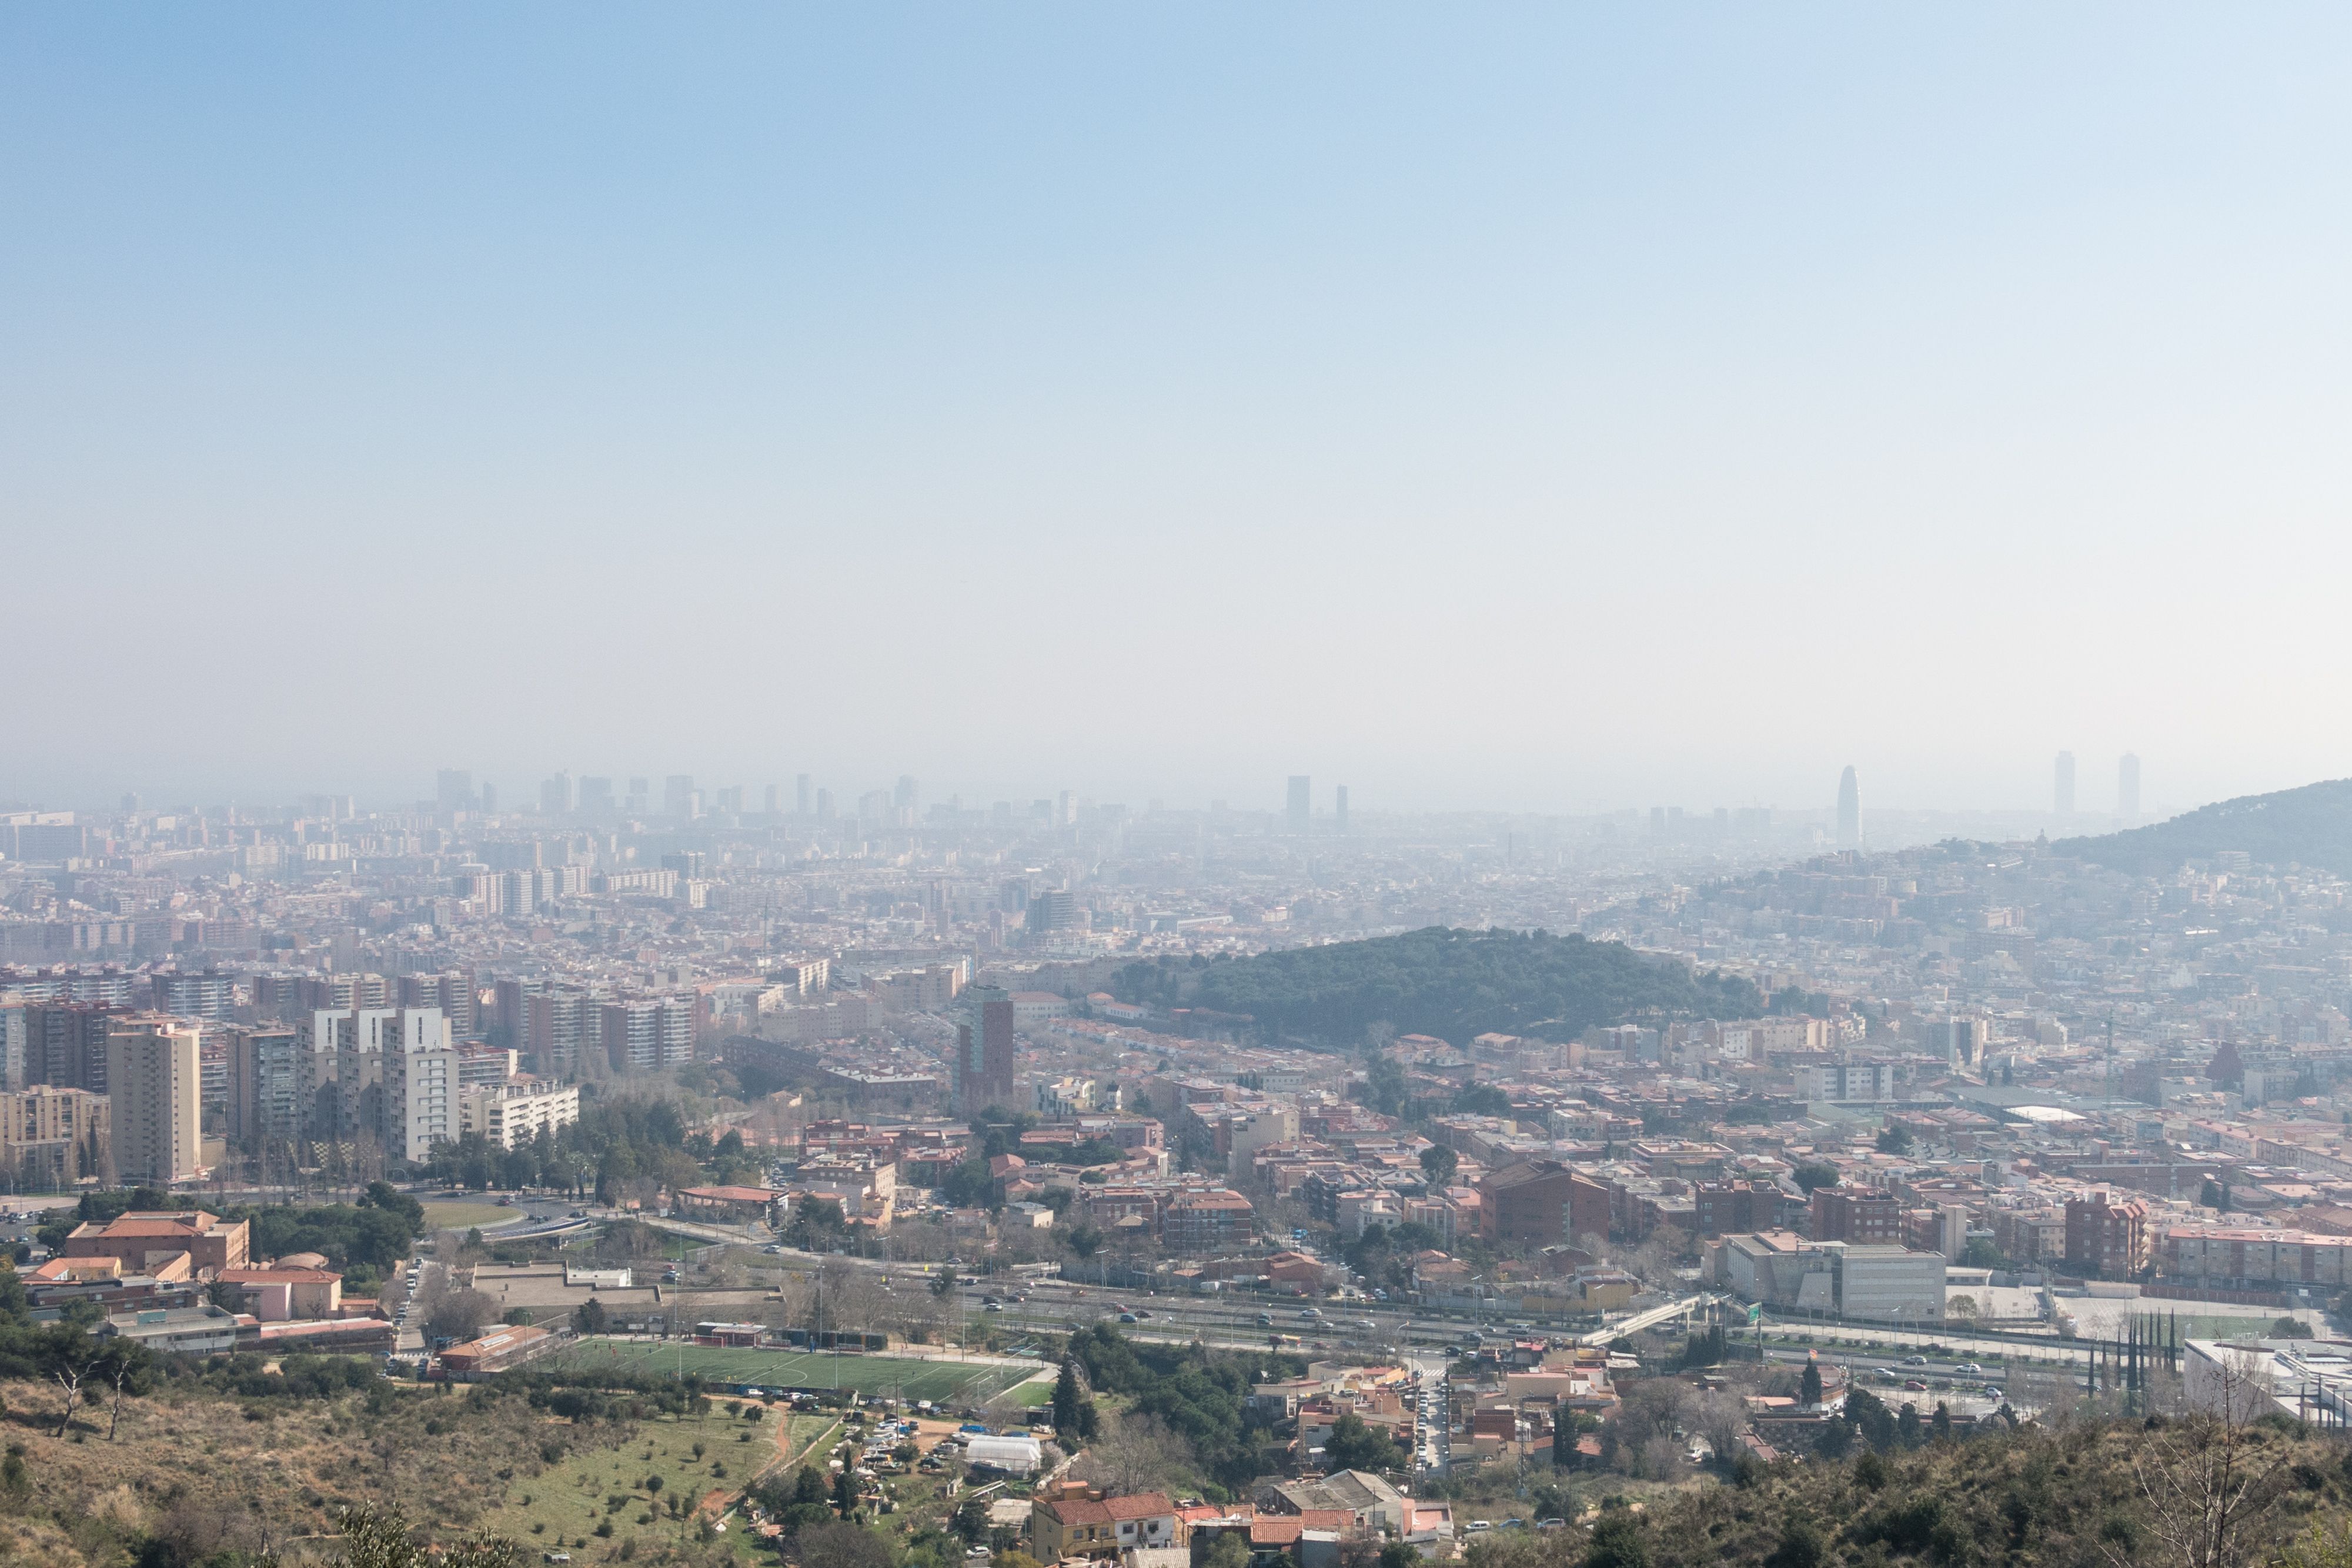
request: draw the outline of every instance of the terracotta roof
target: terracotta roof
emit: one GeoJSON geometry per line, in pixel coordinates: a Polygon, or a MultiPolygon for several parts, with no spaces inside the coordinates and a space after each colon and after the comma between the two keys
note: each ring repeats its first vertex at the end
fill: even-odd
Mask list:
{"type": "Polygon", "coordinates": [[[331,1270],[280,1267],[229,1269],[219,1271],[221,1281],[236,1283],[319,1283],[340,1280],[341,1276],[331,1270]]]}
{"type": "Polygon", "coordinates": [[[1172,1500],[1167,1494],[1157,1491],[1108,1498],[1103,1502],[1113,1520],[1133,1520],[1172,1515],[1175,1511],[1172,1500]]]}
{"type": "Polygon", "coordinates": [[[1251,1522],[1250,1538],[1254,1545],[1282,1545],[1297,1542],[1305,1528],[1302,1519],[1297,1517],[1281,1518],[1262,1517],[1251,1522]]]}

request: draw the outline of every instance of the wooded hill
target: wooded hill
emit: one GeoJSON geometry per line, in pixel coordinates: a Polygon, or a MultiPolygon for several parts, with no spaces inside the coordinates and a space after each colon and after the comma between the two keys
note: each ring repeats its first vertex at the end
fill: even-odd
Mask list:
{"type": "Polygon", "coordinates": [[[2352,779],[2341,779],[2219,802],[2152,825],[2104,835],[2066,839],[2053,844],[2052,851],[2136,875],[2168,875],[2190,860],[2206,860],[2223,851],[2244,852],[2253,863],[2284,866],[2292,862],[2352,876],[2352,779]]]}
{"type": "Polygon", "coordinates": [[[1375,1023],[1462,1043],[1490,1030],[1565,1040],[1590,1028],[1652,1017],[1745,1018],[1765,1012],[1763,995],[1745,979],[1652,959],[1617,943],[1590,941],[1580,935],[1430,928],[1390,937],[1293,949],[1193,966],[1174,959],[1129,965],[1114,976],[1113,993],[1125,1000],[1167,1007],[1188,1006],[1247,1015],[1272,1036],[1297,1036],[1336,1048],[1360,1044],[1375,1023]]]}

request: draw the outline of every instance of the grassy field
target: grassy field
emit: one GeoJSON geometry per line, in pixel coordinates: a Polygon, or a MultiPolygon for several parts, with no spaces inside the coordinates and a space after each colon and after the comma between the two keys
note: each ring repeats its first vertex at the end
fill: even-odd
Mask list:
{"type": "Polygon", "coordinates": [[[427,1224],[434,1228],[461,1230],[477,1227],[486,1229],[515,1222],[523,1218],[523,1210],[494,1204],[440,1201],[422,1204],[427,1224]]]}
{"type": "MultiPolygon", "coordinates": [[[[953,1404],[979,1404],[1040,1370],[1034,1365],[1006,1366],[878,1355],[725,1348],[608,1339],[585,1339],[563,1354],[573,1364],[601,1364],[666,1373],[694,1373],[712,1381],[774,1387],[854,1389],[865,1394],[953,1404]]],[[[1038,1403],[1024,1389],[1021,1403],[1038,1403]]],[[[1050,1385],[1041,1385],[1050,1400],[1050,1385]]]]}

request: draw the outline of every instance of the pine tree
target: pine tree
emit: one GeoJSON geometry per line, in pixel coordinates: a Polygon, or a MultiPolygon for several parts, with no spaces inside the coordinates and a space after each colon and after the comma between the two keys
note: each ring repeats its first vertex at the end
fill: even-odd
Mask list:
{"type": "Polygon", "coordinates": [[[1823,1402],[1823,1383],[1817,1364],[1809,1360],[1804,1368],[1801,1381],[1801,1404],[1805,1409],[1817,1409],[1823,1402]]]}
{"type": "Polygon", "coordinates": [[[1077,1432],[1082,1392],[1074,1359],[1066,1359],[1060,1369],[1052,1398],[1053,1425],[1057,1432],[1070,1434],[1077,1432]]]}

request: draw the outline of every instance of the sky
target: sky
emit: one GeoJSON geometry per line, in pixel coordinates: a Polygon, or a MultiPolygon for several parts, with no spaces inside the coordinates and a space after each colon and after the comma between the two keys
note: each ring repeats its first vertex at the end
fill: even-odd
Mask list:
{"type": "Polygon", "coordinates": [[[2039,808],[2058,748],[2080,758],[2084,810],[2112,807],[2116,754],[2137,751],[2156,808],[2352,775],[2341,587],[2352,560],[2350,96],[2340,90],[2352,14],[2333,6],[405,5],[0,9],[0,802],[418,798],[451,766],[523,795],[545,774],[694,774],[709,787],[812,775],[846,798],[911,772],[928,794],[1276,806],[1288,773],[1350,786],[1356,810],[1827,807],[1849,762],[1871,808],[2039,808]]]}

